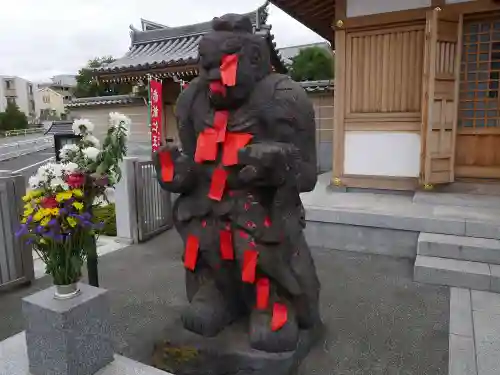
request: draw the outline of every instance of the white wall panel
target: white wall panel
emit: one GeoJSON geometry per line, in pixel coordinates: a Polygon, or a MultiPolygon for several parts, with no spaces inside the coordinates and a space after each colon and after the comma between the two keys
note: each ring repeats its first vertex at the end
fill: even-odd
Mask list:
{"type": "Polygon", "coordinates": [[[344,173],[351,175],[383,176],[402,177],[418,177],[420,172],[420,151],[421,153],[420,135],[415,133],[395,132],[379,132],[351,131],[346,133],[345,138],[345,150],[344,173]]]}
{"type": "Polygon", "coordinates": [[[431,0],[347,0],[347,17],[353,17],[376,14],[404,10],[421,8],[431,6],[431,0]]]}

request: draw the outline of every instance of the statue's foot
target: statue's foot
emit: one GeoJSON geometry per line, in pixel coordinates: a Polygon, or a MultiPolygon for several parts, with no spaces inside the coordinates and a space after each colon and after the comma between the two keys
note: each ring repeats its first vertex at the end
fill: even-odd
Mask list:
{"type": "Polygon", "coordinates": [[[187,305],[182,314],[182,321],[185,329],[206,337],[211,337],[216,335],[237,318],[237,314],[234,309],[223,296],[213,283],[208,283],[201,286],[193,298],[191,303],[187,305]]]}
{"type": "Polygon", "coordinates": [[[273,331],[271,325],[272,317],[270,311],[265,311],[253,310],[250,319],[250,330],[249,337],[251,347],[257,350],[273,353],[292,351],[296,349],[297,347],[299,336],[299,329],[295,316],[292,311],[288,311],[288,317],[287,321],[283,327],[277,331],[273,331]]]}

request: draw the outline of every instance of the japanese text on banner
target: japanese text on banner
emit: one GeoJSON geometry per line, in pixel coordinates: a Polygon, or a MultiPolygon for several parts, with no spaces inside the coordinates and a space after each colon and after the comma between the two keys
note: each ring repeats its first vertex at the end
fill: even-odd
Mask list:
{"type": "Polygon", "coordinates": [[[162,83],[151,79],[150,84],[150,108],[151,130],[151,134],[152,150],[153,152],[157,151],[161,144],[162,134],[161,135],[162,127],[163,110],[162,91],[162,83]]]}

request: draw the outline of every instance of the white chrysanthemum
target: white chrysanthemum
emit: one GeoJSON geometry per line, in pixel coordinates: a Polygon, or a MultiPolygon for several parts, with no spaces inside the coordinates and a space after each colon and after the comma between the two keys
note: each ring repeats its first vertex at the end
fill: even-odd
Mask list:
{"type": "Polygon", "coordinates": [[[35,176],[31,176],[28,181],[28,184],[31,189],[37,189],[40,185],[41,182],[38,176],[34,175],[35,176]]]}
{"type": "Polygon", "coordinates": [[[70,162],[62,164],[62,169],[65,173],[70,174],[74,172],[78,169],[78,165],[77,164],[72,162],[70,162]]]}
{"type": "Polygon", "coordinates": [[[84,142],[87,142],[94,146],[98,148],[100,145],[100,143],[98,139],[94,136],[90,134],[87,134],[83,139],[84,142]]]}
{"type": "Polygon", "coordinates": [[[76,119],[72,125],[72,129],[75,135],[80,135],[86,133],[91,133],[94,129],[94,124],[90,121],[87,119],[76,119]]]}
{"type": "Polygon", "coordinates": [[[61,178],[60,177],[56,177],[51,180],[50,183],[51,188],[55,189],[58,188],[63,188],[61,189],[67,190],[67,185],[65,181],[61,178]],[[66,189],[65,188],[66,186],[66,189]]]}
{"type": "Polygon", "coordinates": [[[99,154],[100,154],[100,150],[94,147],[88,147],[84,149],[82,149],[83,154],[89,159],[92,160],[96,160],[99,154]]]}
{"type": "Polygon", "coordinates": [[[126,134],[128,132],[130,128],[131,122],[130,118],[126,116],[123,114],[116,112],[111,112],[109,115],[109,123],[110,127],[116,127],[121,126],[123,129],[126,134]]]}
{"type": "Polygon", "coordinates": [[[72,153],[78,151],[78,146],[75,144],[65,144],[59,152],[60,157],[63,161],[68,159],[68,158],[71,152],[72,153]]]}
{"type": "Polygon", "coordinates": [[[63,169],[62,164],[54,163],[52,166],[51,170],[52,174],[53,177],[58,178],[62,177],[63,173],[63,169]]]}
{"type": "Polygon", "coordinates": [[[44,165],[43,165],[39,168],[37,172],[37,176],[39,180],[41,183],[48,182],[49,179],[54,175],[53,168],[54,163],[48,163],[44,165]]]}

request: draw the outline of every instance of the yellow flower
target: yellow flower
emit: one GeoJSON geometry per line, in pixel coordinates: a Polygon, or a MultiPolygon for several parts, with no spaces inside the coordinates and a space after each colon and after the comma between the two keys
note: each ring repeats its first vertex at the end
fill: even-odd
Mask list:
{"type": "Polygon", "coordinates": [[[29,202],[32,198],[32,192],[28,192],[27,194],[23,196],[22,200],[25,202],[29,202]]]}
{"type": "Polygon", "coordinates": [[[83,203],[79,202],[74,202],[73,204],[73,208],[74,207],[78,210],[80,211],[83,210],[84,206],[83,203]]]}
{"type": "Polygon", "coordinates": [[[38,222],[43,219],[44,215],[44,209],[40,209],[35,213],[33,217],[33,221],[38,222]]]}
{"type": "Polygon", "coordinates": [[[49,216],[45,217],[40,223],[42,226],[46,226],[49,222],[51,219],[51,217],[49,216]]]}
{"type": "Polygon", "coordinates": [[[40,243],[43,244],[47,244],[47,242],[43,237],[41,240],[40,238],[40,243]]]}
{"type": "Polygon", "coordinates": [[[32,213],[33,215],[34,209],[31,207],[27,208],[26,208],[23,214],[24,217],[27,217],[31,215],[32,213]]]}
{"type": "Polygon", "coordinates": [[[72,192],[70,191],[64,191],[66,192],[61,192],[56,195],[56,200],[57,202],[61,202],[67,200],[69,200],[72,196],[72,192]]]}
{"type": "Polygon", "coordinates": [[[67,220],[68,224],[72,227],[75,227],[77,224],[76,220],[72,217],[68,217],[67,220]]]}
{"type": "Polygon", "coordinates": [[[59,208],[52,208],[54,209],[50,209],[50,214],[53,216],[59,216],[60,213],[59,208]]]}
{"type": "Polygon", "coordinates": [[[27,218],[23,218],[21,221],[22,224],[25,224],[27,222],[27,218]]]}
{"type": "Polygon", "coordinates": [[[83,196],[83,191],[80,189],[74,189],[72,192],[74,196],[78,198],[82,198],[83,196]]]}

